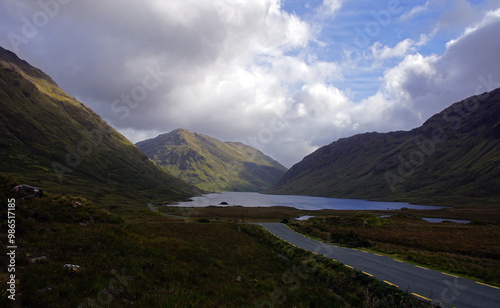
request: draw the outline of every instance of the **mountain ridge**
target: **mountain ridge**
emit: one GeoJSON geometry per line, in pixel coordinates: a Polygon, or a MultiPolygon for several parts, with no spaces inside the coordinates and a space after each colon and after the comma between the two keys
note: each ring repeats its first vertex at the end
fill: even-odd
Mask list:
{"type": "Polygon", "coordinates": [[[108,124],[87,106],[76,100],[61,89],[52,78],[18,57],[13,53],[0,47],[0,145],[3,149],[0,155],[0,173],[17,181],[42,187],[47,190],[81,195],[98,200],[109,198],[113,196],[133,200],[151,200],[151,198],[163,198],[167,200],[183,199],[199,193],[198,189],[162,170],[127,139],[108,124]]]}
{"type": "Polygon", "coordinates": [[[287,169],[268,156],[257,150],[240,142],[223,142],[215,138],[184,129],[176,129],[168,133],[162,134],[154,138],[135,143],[148,157],[180,178],[202,189],[210,191],[258,191],[266,189],[279,180],[287,169]]]}
{"type": "Polygon", "coordinates": [[[500,172],[499,168],[500,156],[500,88],[487,93],[471,97],[451,105],[428,119],[423,125],[409,131],[400,131],[385,133],[366,133],[340,139],[316,150],[291,168],[278,183],[265,192],[279,194],[300,194],[329,197],[366,199],[392,201],[402,201],[427,204],[454,205],[458,202],[472,204],[498,204],[500,197],[500,172]]]}

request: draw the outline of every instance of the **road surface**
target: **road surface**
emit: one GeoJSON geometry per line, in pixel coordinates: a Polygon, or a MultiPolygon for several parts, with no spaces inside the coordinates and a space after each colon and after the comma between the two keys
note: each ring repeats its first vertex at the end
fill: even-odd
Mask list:
{"type": "Polygon", "coordinates": [[[472,307],[477,308],[500,308],[500,288],[483,284],[474,281],[403,262],[389,257],[354,249],[339,247],[313,240],[292,230],[282,223],[261,223],[261,225],[276,236],[297,247],[319,254],[323,255],[375,278],[396,287],[436,306],[464,308],[472,307]]]}

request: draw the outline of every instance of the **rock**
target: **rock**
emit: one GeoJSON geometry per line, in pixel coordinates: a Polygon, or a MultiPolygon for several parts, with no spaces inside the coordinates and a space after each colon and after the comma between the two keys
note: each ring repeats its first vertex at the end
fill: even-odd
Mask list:
{"type": "Polygon", "coordinates": [[[24,184],[23,184],[16,186],[11,189],[12,192],[17,192],[26,194],[27,196],[21,199],[31,199],[35,197],[41,197],[43,196],[43,192],[44,191],[39,188],[24,184]]]}
{"type": "Polygon", "coordinates": [[[39,257],[30,259],[30,263],[46,262],[50,261],[49,260],[46,256],[43,256],[39,257]]]}
{"type": "Polygon", "coordinates": [[[64,267],[64,269],[66,269],[72,272],[77,272],[81,271],[81,267],[79,265],[65,264],[64,267]]]}

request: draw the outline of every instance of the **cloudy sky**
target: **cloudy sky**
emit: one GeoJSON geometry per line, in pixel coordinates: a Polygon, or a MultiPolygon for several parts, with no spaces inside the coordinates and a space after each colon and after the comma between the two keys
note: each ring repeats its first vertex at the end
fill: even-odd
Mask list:
{"type": "Polygon", "coordinates": [[[177,128],[184,128],[212,136],[224,141],[240,141],[255,147],[289,167],[319,147],[341,138],[368,131],[407,130],[421,125],[429,116],[464,98],[500,87],[500,0],[380,0],[145,0],[2,0],[0,4],[0,44],[47,73],[67,92],[89,106],[132,141],[137,142],[177,128]]]}

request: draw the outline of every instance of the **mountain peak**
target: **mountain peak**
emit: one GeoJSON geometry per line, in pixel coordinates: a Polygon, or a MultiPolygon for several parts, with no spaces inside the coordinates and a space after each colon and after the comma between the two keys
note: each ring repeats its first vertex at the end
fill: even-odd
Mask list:
{"type": "Polygon", "coordinates": [[[5,68],[13,70],[23,75],[28,79],[39,79],[44,80],[57,87],[57,85],[53,79],[49,76],[39,69],[32,66],[26,61],[21,59],[14,53],[4,48],[0,47],[0,60],[5,68]]]}
{"type": "Polygon", "coordinates": [[[195,133],[189,130],[181,128],[179,128],[163,135],[173,134],[178,135],[183,137],[194,136],[195,134],[195,133]]]}
{"type": "Polygon", "coordinates": [[[177,129],[168,133],[160,135],[155,138],[140,142],[136,144],[148,157],[174,174],[192,184],[202,189],[214,191],[258,191],[268,188],[279,180],[286,170],[282,165],[255,149],[240,142],[223,142],[215,138],[183,129],[177,129]]]}

